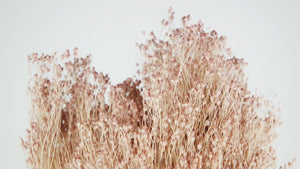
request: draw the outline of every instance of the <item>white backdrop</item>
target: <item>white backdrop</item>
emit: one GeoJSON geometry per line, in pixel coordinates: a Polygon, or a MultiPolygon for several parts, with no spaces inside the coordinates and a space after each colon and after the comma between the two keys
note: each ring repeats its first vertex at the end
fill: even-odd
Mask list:
{"type": "MultiPolygon", "coordinates": [[[[197,0],[191,1],[172,0],[168,1],[157,0],[145,1],[140,0],[122,1],[89,1],[85,0],[41,1],[34,1],[30,0],[22,1],[0,0],[0,41],[1,107],[0,111],[1,115],[0,122],[1,128],[0,151],[0,168],[26,168],[25,161],[18,137],[23,136],[28,125],[28,117],[29,102],[26,94],[27,76],[27,55],[33,52],[51,54],[57,50],[60,54],[66,49],[79,48],[82,55],[92,54],[92,63],[97,70],[109,74],[113,83],[122,82],[126,77],[134,75],[136,69],[135,64],[139,59],[138,50],[135,46],[135,42],[144,41],[141,31],[159,30],[162,18],[167,16],[168,7],[172,6],[175,11],[175,16],[178,21],[184,15],[191,14],[193,21],[202,20],[207,28],[213,28],[220,34],[227,36],[229,45],[236,56],[244,58],[248,63],[246,71],[249,81],[249,87],[254,91],[256,87],[259,93],[269,95],[273,92],[277,94],[277,101],[282,108],[282,117],[283,125],[280,129],[279,137],[275,144],[278,152],[279,165],[295,157],[300,160],[300,113],[299,109],[300,83],[299,45],[300,33],[300,14],[298,8],[300,4],[296,1],[257,0],[241,1],[236,0],[218,1],[197,0]]],[[[298,160],[294,168],[300,167],[300,163],[298,160]]]]}

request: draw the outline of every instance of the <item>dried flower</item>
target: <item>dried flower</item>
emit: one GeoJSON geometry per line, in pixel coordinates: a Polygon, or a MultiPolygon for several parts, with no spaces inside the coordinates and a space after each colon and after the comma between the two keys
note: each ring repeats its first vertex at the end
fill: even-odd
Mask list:
{"type": "MultiPolygon", "coordinates": [[[[247,83],[243,70],[246,64],[243,59],[235,58],[226,46],[224,35],[220,37],[216,31],[206,32],[201,21],[194,25],[189,24],[190,16],[182,17],[182,28],[173,28],[174,13],[171,7],[169,13],[169,18],[163,20],[162,25],[169,29],[164,29],[164,37],[158,38],[154,32],[150,32],[150,38],[143,44],[137,44],[146,60],[138,71],[141,79],[129,78],[118,85],[111,85],[108,75],[96,72],[94,67],[90,67],[91,57],[79,57],[79,51],[77,47],[71,53],[68,49],[61,57],[44,55],[40,56],[35,52],[28,57],[29,62],[36,72],[31,78],[28,86],[32,105],[30,113],[31,119],[26,138],[20,140],[26,152],[28,168],[131,168],[226,168],[230,169],[241,168],[276,168],[276,153],[272,145],[273,141],[277,137],[276,130],[280,123],[274,106],[267,100],[252,94],[247,87],[247,83]]],[[[285,167],[291,167],[294,161],[288,163],[285,167]]]]}

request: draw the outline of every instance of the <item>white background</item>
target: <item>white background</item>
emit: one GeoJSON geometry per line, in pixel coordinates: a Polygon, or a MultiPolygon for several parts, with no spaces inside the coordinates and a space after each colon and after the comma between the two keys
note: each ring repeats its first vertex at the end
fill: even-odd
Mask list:
{"type": "Polygon", "coordinates": [[[140,0],[132,1],[92,1],[82,0],[38,1],[26,0],[22,1],[2,0],[0,4],[0,65],[1,83],[0,93],[1,97],[0,122],[1,128],[0,151],[0,168],[13,168],[17,169],[26,167],[22,150],[20,144],[19,137],[24,135],[29,122],[28,112],[30,103],[26,93],[26,88],[28,77],[27,70],[27,55],[33,52],[51,54],[56,51],[61,54],[67,49],[79,48],[82,55],[92,54],[92,63],[98,71],[102,71],[109,74],[113,83],[121,82],[127,77],[133,75],[136,70],[135,63],[141,59],[138,50],[135,46],[136,42],[144,41],[141,31],[159,30],[162,18],[167,16],[168,7],[172,6],[175,11],[175,17],[178,21],[183,15],[191,14],[194,22],[201,19],[207,28],[214,28],[218,33],[226,36],[234,54],[240,58],[244,58],[248,64],[246,71],[249,81],[249,87],[254,91],[256,87],[260,93],[268,95],[273,93],[277,94],[277,101],[282,108],[282,117],[283,125],[280,129],[279,137],[275,144],[278,151],[279,164],[286,162],[294,157],[298,158],[295,168],[300,168],[300,120],[299,102],[300,90],[300,76],[299,53],[300,23],[299,2],[295,1],[274,0],[224,1],[178,0],[166,1],[158,0],[144,1],[140,0]]]}

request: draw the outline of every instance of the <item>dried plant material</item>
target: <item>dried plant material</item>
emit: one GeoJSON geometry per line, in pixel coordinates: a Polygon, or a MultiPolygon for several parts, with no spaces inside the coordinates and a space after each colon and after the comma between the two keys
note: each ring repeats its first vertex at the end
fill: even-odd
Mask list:
{"type": "MultiPolygon", "coordinates": [[[[108,76],[97,72],[90,65],[91,61],[90,56],[83,58],[79,57],[79,52],[76,47],[71,53],[68,49],[61,57],[45,55],[39,56],[35,53],[29,56],[29,61],[35,72],[29,84],[29,91],[31,98],[30,127],[27,131],[27,138],[21,142],[26,152],[28,168],[84,168],[88,169],[101,168],[194,168],[213,169],[276,168],[276,154],[272,144],[277,135],[276,130],[280,124],[276,107],[260,96],[253,95],[247,87],[247,83],[243,70],[246,64],[243,59],[236,58],[226,46],[226,38],[215,31],[206,32],[202,23],[189,24],[190,16],[182,17],[182,27],[173,29],[174,12],[170,8],[168,18],[162,21],[164,36],[160,38],[152,31],[144,44],[137,44],[145,57],[145,61],[138,72],[140,79],[129,78],[120,84],[112,85],[108,76]]],[[[291,167],[293,162],[288,163],[285,167],[291,167]]]]}

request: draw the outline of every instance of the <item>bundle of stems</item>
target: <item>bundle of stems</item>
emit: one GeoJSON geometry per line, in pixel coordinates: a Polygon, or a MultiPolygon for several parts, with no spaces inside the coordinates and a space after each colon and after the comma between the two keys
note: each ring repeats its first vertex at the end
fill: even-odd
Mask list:
{"type": "MultiPolygon", "coordinates": [[[[230,50],[226,45],[226,37],[218,35],[216,31],[205,31],[203,23],[189,24],[190,15],[182,17],[182,26],[178,28],[173,27],[174,13],[170,8],[168,17],[162,21],[162,38],[151,32],[144,44],[137,44],[144,57],[137,74],[139,78],[129,78],[120,84],[112,85],[108,76],[98,72],[91,65],[91,60],[90,56],[80,58],[77,47],[72,51],[67,50],[62,56],[33,54],[28,57],[30,65],[33,71],[28,87],[31,100],[30,125],[25,139],[21,139],[26,155],[28,168],[36,169],[95,168],[192,168],[215,169],[276,168],[276,153],[271,144],[277,136],[276,130],[280,123],[278,116],[278,108],[262,97],[251,93],[247,86],[247,82],[243,70],[246,64],[243,59],[239,59],[233,56],[230,50]]],[[[293,162],[289,162],[285,167],[291,166],[293,162]]]]}

